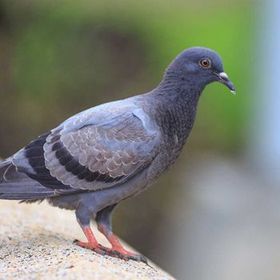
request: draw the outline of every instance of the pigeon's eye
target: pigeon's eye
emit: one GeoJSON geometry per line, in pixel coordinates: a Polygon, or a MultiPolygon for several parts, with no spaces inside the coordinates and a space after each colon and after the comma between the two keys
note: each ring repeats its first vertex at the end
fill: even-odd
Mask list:
{"type": "Polygon", "coordinates": [[[204,68],[210,68],[211,67],[211,63],[210,59],[202,59],[199,61],[199,65],[204,68]]]}

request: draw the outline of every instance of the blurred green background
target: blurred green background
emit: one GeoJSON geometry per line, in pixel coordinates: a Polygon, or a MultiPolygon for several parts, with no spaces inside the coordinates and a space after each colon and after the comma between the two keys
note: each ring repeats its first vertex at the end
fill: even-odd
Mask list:
{"type": "Polygon", "coordinates": [[[251,1],[245,0],[224,1],[220,0],[206,1],[160,0],[123,1],[55,0],[1,0],[0,5],[0,120],[0,156],[6,158],[38,135],[54,127],[66,118],[80,111],[101,103],[148,91],[158,84],[165,68],[176,55],[184,49],[193,46],[204,46],[217,50],[223,58],[225,69],[237,88],[237,96],[232,96],[221,84],[213,84],[207,87],[201,99],[196,124],[183,154],[175,166],[150,189],[137,198],[125,202],[120,205],[114,216],[114,226],[117,233],[133,246],[162,266],[176,275],[159,248],[157,240],[161,238],[162,224],[171,207],[175,204],[178,194],[177,189],[182,188],[179,178],[185,171],[188,160],[205,151],[218,152],[233,158],[243,153],[246,142],[248,119],[251,110],[249,90],[254,60],[254,46],[256,38],[257,6],[251,1]]]}

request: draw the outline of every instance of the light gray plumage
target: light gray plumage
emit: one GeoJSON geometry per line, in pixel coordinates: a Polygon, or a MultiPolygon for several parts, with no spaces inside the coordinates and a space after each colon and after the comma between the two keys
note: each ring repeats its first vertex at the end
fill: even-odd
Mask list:
{"type": "Polygon", "coordinates": [[[217,53],[205,48],[191,48],[180,54],[168,67],[160,84],[153,90],[148,93],[97,106],[80,113],[70,118],[49,132],[41,136],[0,164],[0,199],[17,199],[31,202],[47,198],[50,203],[56,206],[69,209],[75,209],[78,220],[82,227],[88,225],[91,217],[110,228],[109,216],[115,205],[124,199],[137,194],[146,188],[173,163],[178,156],[192,128],[195,117],[197,104],[201,93],[206,85],[214,81],[219,81],[234,90],[233,85],[224,72],[221,60],[217,53]]]}

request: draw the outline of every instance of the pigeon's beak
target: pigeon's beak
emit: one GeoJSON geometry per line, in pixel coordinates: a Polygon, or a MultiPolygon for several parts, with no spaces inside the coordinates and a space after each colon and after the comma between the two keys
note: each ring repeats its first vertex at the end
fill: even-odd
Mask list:
{"type": "Polygon", "coordinates": [[[219,82],[225,85],[230,89],[231,93],[236,94],[236,92],[235,88],[233,84],[230,80],[228,76],[225,72],[220,72],[222,73],[216,73],[216,75],[218,78],[218,82],[219,82]]]}

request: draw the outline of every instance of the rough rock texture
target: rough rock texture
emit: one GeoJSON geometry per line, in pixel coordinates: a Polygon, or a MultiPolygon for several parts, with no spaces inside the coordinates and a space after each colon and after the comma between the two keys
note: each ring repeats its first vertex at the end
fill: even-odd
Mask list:
{"type": "MultiPolygon", "coordinates": [[[[40,205],[34,204],[29,205],[23,204],[19,204],[14,201],[0,201],[0,279],[90,279],[100,279],[104,280],[111,279],[175,279],[154,265],[150,263],[151,267],[144,264],[131,261],[128,262],[107,256],[101,256],[89,250],[80,248],[72,243],[75,238],[84,239],[83,235],[77,223],[73,212],[54,208],[44,203],[40,205]]],[[[104,245],[108,245],[105,239],[100,234],[96,234],[98,238],[104,245]]]]}

